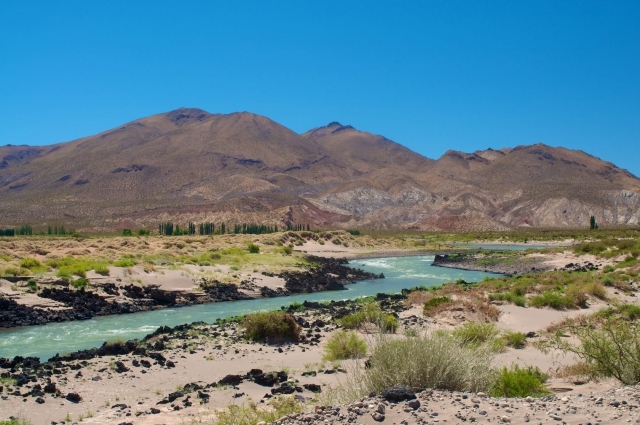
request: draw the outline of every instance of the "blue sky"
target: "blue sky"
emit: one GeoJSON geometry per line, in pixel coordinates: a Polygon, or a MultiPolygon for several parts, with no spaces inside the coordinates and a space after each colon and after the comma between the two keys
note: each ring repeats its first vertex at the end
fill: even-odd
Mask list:
{"type": "Polygon", "coordinates": [[[225,1],[24,1],[5,2],[0,13],[0,144],[51,144],[93,134],[132,120],[185,106],[223,113],[249,111],[262,114],[298,132],[336,121],[385,136],[434,159],[449,149],[466,151],[538,143],[581,149],[640,175],[640,2],[570,1],[338,1],[305,2],[225,1]]]}

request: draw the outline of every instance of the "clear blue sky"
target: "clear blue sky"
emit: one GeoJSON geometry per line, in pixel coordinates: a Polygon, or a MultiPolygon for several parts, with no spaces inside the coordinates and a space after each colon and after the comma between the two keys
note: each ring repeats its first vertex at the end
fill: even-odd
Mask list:
{"type": "Polygon", "coordinates": [[[223,113],[249,111],[264,115],[298,132],[336,121],[383,135],[433,159],[450,149],[468,151],[536,143],[582,149],[640,175],[640,1],[371,1],[187,1],[24,1],[4,2],[0,11],[0,144],[51,144],[93,134],[132,120],[185,106],[223,113]]]}

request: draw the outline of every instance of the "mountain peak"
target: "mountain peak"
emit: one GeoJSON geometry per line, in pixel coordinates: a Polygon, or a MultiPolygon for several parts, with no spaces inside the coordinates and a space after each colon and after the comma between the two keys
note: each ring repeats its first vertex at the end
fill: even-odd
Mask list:
{"type": "Polygon", "coordinates": [[[180,126],[194,122],[202,122],[213,115],[201,109],[195,108],[186,108],[182,107],[175,110],[168,112],[164,115],[170,119],[176,125],[180,126]]]}

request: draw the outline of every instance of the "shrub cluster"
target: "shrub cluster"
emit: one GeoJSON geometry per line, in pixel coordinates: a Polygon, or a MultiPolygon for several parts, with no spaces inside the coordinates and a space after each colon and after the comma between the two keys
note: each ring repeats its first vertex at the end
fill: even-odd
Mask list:
{"type": "Polygon", "coordinates": [[[273,312],[261,312],[245,316],[242,322],[242,326],[245,330],[245,338],[255,341],[264,341],[268,343],[273,343],[281,341],[290,340],[297,341],[300,337],[300,326],[296,323],[292,313],[273,312]]]}
{"type": "Polygon", "coordinates": [[[347,329],[353,329],[361,327],[364,323],[370,323],[375,325],[384,333],[395,333],[398,326],[398,320],[393,315],[384,313],[380,308],[379,304],[375,303],[367,303],[360,311],[346,315],[337,321],[343,327],[347,329]]]}
{"type": "Polygon", "coordinates": [[[363,358],[366,354],[366,342],[354,332],[346,332],[342,330],[338,330],[331,335],[325,347],[325,353],[323,359],[328,361],[363,358]]]}

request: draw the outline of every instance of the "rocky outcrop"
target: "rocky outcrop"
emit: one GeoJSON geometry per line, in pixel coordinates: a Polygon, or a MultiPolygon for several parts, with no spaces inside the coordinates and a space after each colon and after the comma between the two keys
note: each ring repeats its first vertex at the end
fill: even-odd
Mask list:
{"type": "Polygon", "coordinates": [[[279,275],[285,280],[285,288],[292,293],[307,293],[334,290],[342,290],[346,289],[343,285],[363,280],[385,278],[382,274],[378,275],[346,266],[349,262],[345,259],[336,259],[311,256],[307,259],[314,265],[308,271],[302,272],[286,272],[279,275]]]}

